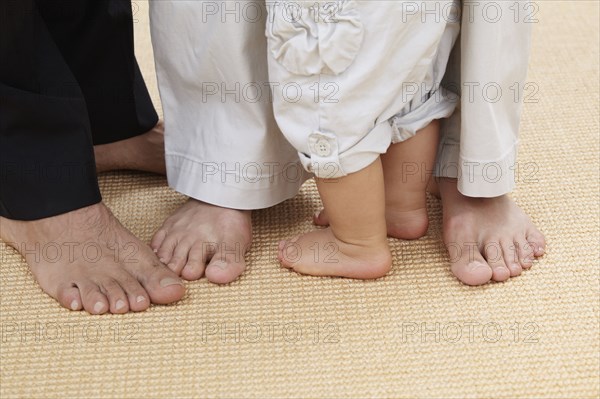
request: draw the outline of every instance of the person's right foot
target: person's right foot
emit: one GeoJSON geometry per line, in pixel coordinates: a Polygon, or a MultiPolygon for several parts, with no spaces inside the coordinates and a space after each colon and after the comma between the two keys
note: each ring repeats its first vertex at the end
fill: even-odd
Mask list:
{"type": "Polygon", "coordinates": [[[84,309],[91,314],[114,313],[125,313],[129,311],[141,311],[147,309],[151,303],[160,304],[172,303],[182,298],[186,289],[177,275],[159,262],[152,250],[123,227],[106,206],[101,203],[56,216],[34,221],[17,221],[0,217],[0,239],[12,246],[24,256],[41,288],[66,308],[73,310],[84,309]]]}
{"type": "Polygon", "coordinates": [[[206,203],[190,198],[187,202],[174,212],[152,238],[151,245],[161,261],[168,265],[173,271],[187,280],[197,280],[205,275],[209,281],[220,284],[225,284],[233,281],[241,275],[246,267],[244,256],[251,244],[251,211],[224,208],[206,203]]]}

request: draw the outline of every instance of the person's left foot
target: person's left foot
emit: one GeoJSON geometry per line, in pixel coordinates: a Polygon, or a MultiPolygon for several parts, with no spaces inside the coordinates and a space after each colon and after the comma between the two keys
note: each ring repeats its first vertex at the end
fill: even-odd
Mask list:
{"type": "Polygon", "coordinates": [[[96,163],[96,168],[98,173],[116,170],[135,170],[155,173],[164,175],[166,172],[164,146],[164,125],[162,121],[159,121],[156,126],[146,133],[127,139],[112,143],[94,146],[94,150],[96,163]]]}

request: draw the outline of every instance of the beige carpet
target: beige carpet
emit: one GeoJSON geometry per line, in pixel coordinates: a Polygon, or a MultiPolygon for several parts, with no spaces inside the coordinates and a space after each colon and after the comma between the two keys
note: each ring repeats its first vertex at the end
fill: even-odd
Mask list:
{"type": "MultiPolygon", "coordinates": [[[[599,292],[599,26],[597,1],[540,1],[529,80],[538,85],[537,102],[526,104],[519,162],[538,167],[523,172],[514,197],[548,237],[548,253],[532,270],[509,282],[472,288],[459,284],[448,271],[448,259],[440,240],[441,209],[437,200],[430,201],[432,224],[426,238],[413,242],[392,241],[395,264],[389,277],[369,282],[340,279],[301,277],[280,268],[273,254],[277,239],[311,229],[310,215],[320,206],[313,184],[307,184],[298,198],[254,215],[255,243],[248,257],[249,269],[239,281],[225,287],[201,281],[187,284],[188,294],[177,305],[153,307],[143,314],[95,317],[62,309],[38,288],[19,254],[0,243],[1,397],[117,397],[416,397],[425,398],[456,397],[596,398],[600,395],[599,292]]],[[[114,173],[100,177],[104,198],[123,223],[144,240],[148,240],[164,218],[185,199],[167,188],[164,178],[135,173],[114,173]]],[[[157,101],[148,35],[147,3],[137,1],[136,26],[140,61],[157,101]]]]}

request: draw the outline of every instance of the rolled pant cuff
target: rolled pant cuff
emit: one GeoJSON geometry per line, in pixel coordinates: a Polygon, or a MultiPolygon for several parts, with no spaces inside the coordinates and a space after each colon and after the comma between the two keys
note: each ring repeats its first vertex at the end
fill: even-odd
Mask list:
{"type": "Polygon", "coordinates": [[[518,143],[514,144],[512,149],[501,159],[494,161],[478,161],[465,159],[460,154],[460,149],[458,144],[445,143],[438,153],[438,158],[436,167],[434,173],[435,177],[443,177],[457,179],[457,189],[464,195],[470,197],[489,198],[498,197],[510,193],[516,187],[516,178],[515,174],[516,166],[517,149],[518,143]]]}
{"type": "Polygon", "coordinates": [[[268,208],[296,196],[301,186],[311,175],[305,172],[299,163],[280,165],[265,163],[261,165],[255,162],[244,164],[226,165],[222,163],[197,161],[178,154],[166,154],[166,161],[169,186],[175,190],[194,199],[225,208],[248,210],[268,208]],[[257,174],[257,170],[275,170],[273,174],[257,174]]]}

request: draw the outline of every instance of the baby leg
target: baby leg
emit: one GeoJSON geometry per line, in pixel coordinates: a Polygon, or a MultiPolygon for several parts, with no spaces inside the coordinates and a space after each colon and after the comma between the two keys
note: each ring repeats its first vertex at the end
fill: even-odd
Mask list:
{"type": "MultiPolygon", "coordinates": [[[[410,139],[391,145],[386,153],[381,156],[384,174],[387,234],[392,237],[403,239],[416,239],[425,235],[428,229],[427,198],[426,192],[431,176],[435,161],[439,135],[439,120],[434,120],[410,139]]],[[[316,225],[326,226],[330,224],[330,210],[326,207],[314,217],[314,221],[316,225]]]]}
{"type": "Polygon", "coordinates": [[[392,261],[386,237],[384,179],[381,161],[379,157],[374,163],[359,171],[337,179],[317,179],[317,184],[323,203],[328,210],[330,227],[305,234],[287,242],[282,240],[279,245],[279,258],[283,266],[290,268],[300,273],[321,276],[337,276],[364,279],[371,279],[384,276],[390,270],[392,261]]]}
{"type": "Polygon", "coordinates": [[[404,239],[416,239],[426,235],[428,227],[427,204],[426,188],[430,180],[436,157],[439,134],[439,120],[434,120],[410,139],[391,145],[386,154],[382,155],[382,160],[385,179],[385,191],[387,232],[389,236],[404,239]]]}

